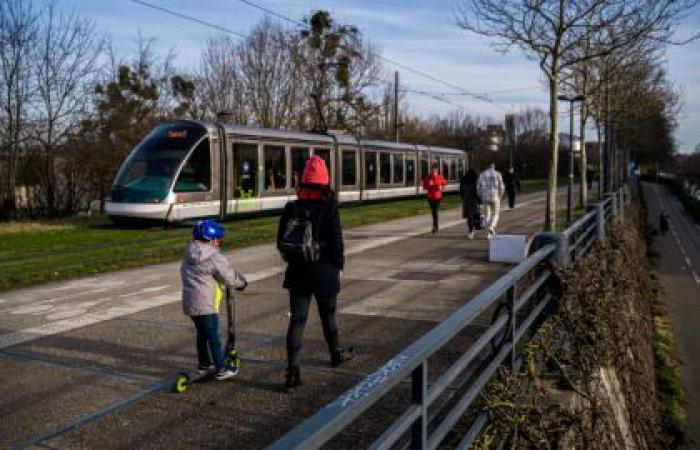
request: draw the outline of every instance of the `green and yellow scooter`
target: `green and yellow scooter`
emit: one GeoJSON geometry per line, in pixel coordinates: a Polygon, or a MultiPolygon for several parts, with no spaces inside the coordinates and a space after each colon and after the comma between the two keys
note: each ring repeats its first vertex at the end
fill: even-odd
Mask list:
{"type": "MultiPolygon", "coordinates": [[[[228,334],[225,350],[225,364],[233,371],[238,372],[241,363],[236,346],[235,323],[235,298],[231,290],[227,288],[224,294],[226,306],[228,334]]],[[[174,383],[172,390],[176,393],[184,393],[189,385],[198,382],[203,382],[213,379],[215,375],[215,371],[209,371],[204,373],[200,373],[195,369],[190,371],[179,373],[174,383]]],[[[243,290],[244,288],[235,290],[243,290]]]]}

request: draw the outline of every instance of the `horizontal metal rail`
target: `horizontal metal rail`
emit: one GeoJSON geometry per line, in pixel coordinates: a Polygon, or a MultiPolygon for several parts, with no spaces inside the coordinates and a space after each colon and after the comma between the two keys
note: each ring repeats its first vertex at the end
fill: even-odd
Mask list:
{"type": "MultiPolygon", "coordinates": [[[[561,264],[568,264],[573,251],[574,259],[586,252],[596,239],[604,236],[604,226],[611,218],[623,213],[621,201],[625,196],[619,191],[611,194],[561,234],[543,234],[544,239],[553,239],[555,243],[547,243],[497,280],[438,325],[343,394],[271,445],[270,449],[316,449],[331,439],[399,384],[410,377],[412,385],[412,403],[385,430],[369,448],[385,450],[410,433],[413,448],[435,449],[472,404],[503,363],[509,358],[511,367],[518,370],[516,346],[541,316],[552,298],[547,289],[547,282],[552,275],[549,269],[538,270],[546,259],[554,259],[561,264]],[[427,385],[427,365],[429,359],[486,311],[500,305],[505,308],[465,351],[458,359],[440,373],[431,386],[427,385]],[[474,379],[458,400],[432,430],[428,431],[428,408],[450,389],[456,392],[453,387],[454,381],[476,361],[481,369],[472,375],[474,379]],[[488,345],[493,344],[497,336],[501,336],[494,354],[482,361],[478,360],[488,345]],[[521,322],[517,323],[518,314],[528,302],[533,305],[521,322]]],[[[457,448],[468,448],[488,422],[488,414],[478,414],[457,448]]]]}

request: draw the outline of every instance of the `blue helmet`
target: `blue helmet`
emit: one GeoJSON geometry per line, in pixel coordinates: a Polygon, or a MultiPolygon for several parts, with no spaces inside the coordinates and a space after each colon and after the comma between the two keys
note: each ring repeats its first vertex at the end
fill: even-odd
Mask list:
{"type": "Polygon", "coordinates": [[[199,240],[209,241],[217,239],[222,239],[225,234],[225,230],[221,224],[214,220],[204,220],[196,223],[193,229],[193,235],[194,239],[199,240]]]}

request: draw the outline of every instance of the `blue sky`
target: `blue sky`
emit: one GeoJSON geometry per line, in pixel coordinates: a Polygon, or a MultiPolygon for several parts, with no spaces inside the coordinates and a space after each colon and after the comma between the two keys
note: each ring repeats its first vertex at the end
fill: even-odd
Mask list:
{"type": "MultiPolygon", "coordinates": [[[[455,0],[253,0],[258,4],[290,17],[299,19],[314,9],[327,9],[341,22],[357,25],[378,48],[383,56],[450,82],[472,92],[487,93],[501,108],[463,96],[448,96],[452,102],[460,105],[465,112],[484,115],[501,121],[505,110],[522,108],[527,105],[547,108],[547,94],[543,88],[537,64],[524,58],[517,49],[505,55],[496,53],[485,38],[465,33],[455,25],[452,10],[455,0]]],[[[126,0],[57,0],[61,9],[74,8],[97,23],[98,28],[110,34],[119,54],[127,56],[133,53],[138,32],[144,36],[157,38],[156,49],[164,53],[171,48],[177,52],[176,65],[190,68],[198,64],[206,39],[218,33],[213,29],[159,12],[126,0]]],[[[683,104],[676,135],[680,150],[689,151],[700,141],[700,41],[685,46],[670,48],[667,53],[669,75],[682,94],[683,104]]],[[[263,17],[264,13],[237,0],[147,0],[154,4],[244,33],[263,17]]],[[[414,112],[425,115],[444,113],[455,108],[451,105],[409,92],[406,99],[414,112]]],[[[401,81],[407,88],[432,92],[449,92],[454,90],[400,69],[401,81]]],[[[682,22],[681,36],[700,31],[700,7],[682,22]]]]}

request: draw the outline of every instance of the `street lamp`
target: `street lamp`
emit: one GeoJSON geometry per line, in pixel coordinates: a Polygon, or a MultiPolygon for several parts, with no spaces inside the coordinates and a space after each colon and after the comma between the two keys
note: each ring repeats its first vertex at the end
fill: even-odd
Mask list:
{"type": "MultiPolygon", "coordinates": [[[[574,176],[574,147],[573,142],[574,138],[573,133],[573,124],[574,120],[573,113],[573,106],[574,102],[585,100],[585,97],[581,95],[573,96],[560,95],[556,98],[561,101],[568,101],[570,104],[570,122],[569,145],[570,150],[569,171],[569,180],[567,192],[567,220],[570,225],[573,221],[573,211],[572,207],[574,176]]],[[[580,175],[584,177],[584,174],[580,175]]]]}

